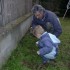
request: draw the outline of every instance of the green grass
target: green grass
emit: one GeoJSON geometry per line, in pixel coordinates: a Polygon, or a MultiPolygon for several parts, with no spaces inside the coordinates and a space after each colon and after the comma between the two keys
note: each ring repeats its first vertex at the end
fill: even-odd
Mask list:
{"type": "Polygon", "coordinates": [[[5,65],[6,66],[3,66],[2,70],[70,70],[70,19],[68,18],[64,19],[64,21],[61,17],[60,21],[61,20],[63,31],[62,35],[60,36],[61,44],[59,48],[59,54],[57,58],[56,59],[56,65],[55,66],[50,64],[47,66],[45,66],[39,69],[39,67],[42,62],[41,58],[36,54],[36,52],[38,49],[35,44],[35,42],[38,40],[29,33],[26,34],[24,38],[20,41],[17,47],[18,48],[14,50],[16,51],[14,51],[9,59],[5,65]]]}

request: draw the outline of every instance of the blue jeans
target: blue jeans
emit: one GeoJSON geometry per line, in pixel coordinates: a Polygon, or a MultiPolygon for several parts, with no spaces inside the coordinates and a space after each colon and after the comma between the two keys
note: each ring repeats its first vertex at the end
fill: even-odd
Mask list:
{"type": "Polygon", "coordinates": [[[48,61],[49,63],[49,59],[44,57],[45,56],[41,56],[43,61],[43,64],[47,63],[48,61]]]}
{"type": "Polygon", "coordinates": [[[56,57],[57,52],[56,54],[56,48],[54,46],[52,50],[50,53],[43,55],[41,55],[42,59],[43,59],[43,63],[45,63],[49,61],[51,59],[55,59],[56,57]]]}

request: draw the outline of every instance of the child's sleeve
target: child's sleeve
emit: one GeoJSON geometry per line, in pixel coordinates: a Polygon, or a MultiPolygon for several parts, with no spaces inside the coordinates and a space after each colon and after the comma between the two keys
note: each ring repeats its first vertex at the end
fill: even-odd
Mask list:
{"type": "Polygon", "coordinates": [[[39,49],[40,55],[44,55],[50,53],[52,51],[53,47],[52,43],[49,41],[44,41],[43,44],[43,48],[39,49]]]}
{"type": "Polygon", "coordinates": [[[43,48],[44,46],[42,41],[40,40],[39,40],[37,45],[38,45],[39,48],[43,48]]]}

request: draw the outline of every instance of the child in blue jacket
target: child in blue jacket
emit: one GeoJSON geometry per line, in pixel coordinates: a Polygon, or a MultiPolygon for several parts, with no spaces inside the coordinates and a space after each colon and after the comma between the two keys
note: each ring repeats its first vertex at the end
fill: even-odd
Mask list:
{"type": "Polygon", "coordinates": [[[39,49],[37,52],[37,54],[41,56],[43,60],[43,63],[45,63],[49,61],[51,59],[55,59],[57,54],[58,54],[58,45],[60,42],[60,40],[54,35],[50,33],[44,31],[44,29],[39,25],[35,27],[33,31],[33,34],[40,40],[35,43],[38,45],[39,49]]]}

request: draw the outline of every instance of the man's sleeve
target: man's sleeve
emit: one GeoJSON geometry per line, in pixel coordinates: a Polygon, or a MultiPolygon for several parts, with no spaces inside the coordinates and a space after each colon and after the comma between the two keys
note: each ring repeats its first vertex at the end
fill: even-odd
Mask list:
{"type": "Polygon", "coordinates": [[[37,24],[36,19],[33,15],[32,23],[31,27],[34,28],[37,24]]]}

